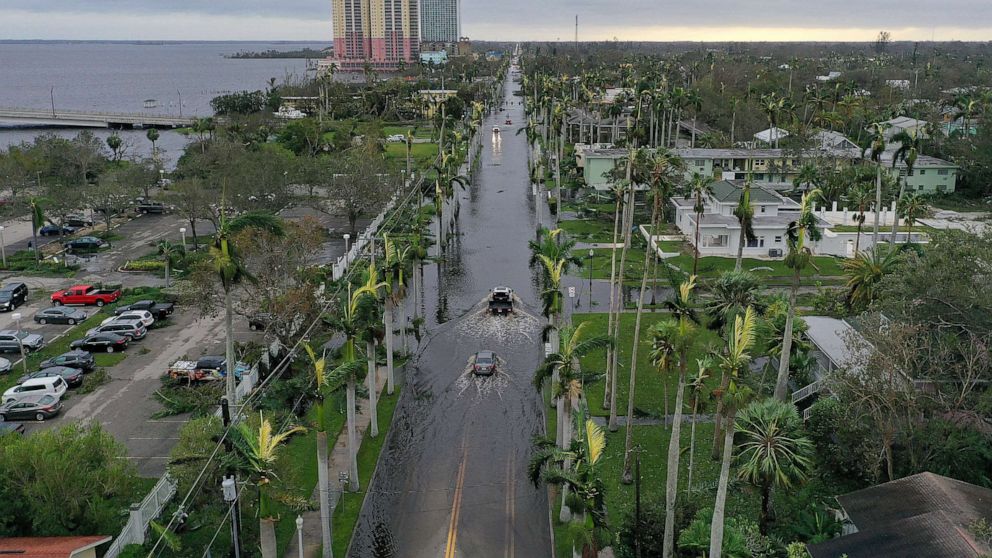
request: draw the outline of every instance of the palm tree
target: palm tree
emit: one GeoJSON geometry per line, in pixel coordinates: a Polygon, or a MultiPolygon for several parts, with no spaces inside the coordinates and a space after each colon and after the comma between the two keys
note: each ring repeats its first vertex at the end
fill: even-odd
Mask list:
{"type": "MultiPolygon", "coordinates": [[[[595,336],[583,339],[583,333],[588,323],[581,323],[578,327],[564,326],[559,334],[559,347],[557,352],[548,356],[535,373],[532,383],[538,391],[542,390],[545,382],[552,380],[551,397],[558,408],[557,423],[564,426],[560,429],[562,440],[559,445],[564,449],[570,445],[572,436],[568,428],[572,424],[571,413],[582,397],[585,377],[589,374],[581,372],[579,365],[580,359],[594,351],[606,348],[612,344],[608,336],[595,336]]],[[[562,506],[560,520],[565,523],[569,520],[567,506],[562,506]]]]}
{"type": "Polygon", "coordinates": [[[871,206],[873,193],[867,185],[855,184],[848,192],[846,196],[847,201],[853,205],[856,210],[853,217],[857,224],[857,231],[854,252],[855,256],[860,252],[860,238],[866,218],[866,209],[871,206]]]}
{"type": "Polygon", "coordinates": [[[220,282],[224,293],[226,345],[226,359],[229,372],[226,376],[226,395],[230,404],[235,407],[238,403],[236,392],[234,371],[236,360],[234,350],[233,306],[232,293],[235,287],[245,281],[255,281],[244,267],[238,250],[234,243],[234,235],[247,229],[264,230],[276,235],[283,235],[282,221],[274,215],[255,212],[248,213],[231,220],[222,212],[215,236],[215,241],[209,252],[210,265],[220,282]]]}
{"type": "Polygon", "coordinates": [[[772,508],[771,493],[773,488],[788,490],[798,483],[804,482],[812,469],[813,443],[801,435],[802,423],[794,405],[772,399],[751,403],[744,408],[736,420],[736,428],[740,438],[738,445],[738,477],[758,488],[761,494],[761,507],[759,517],[759,529],[762,534],[767,535],[772,508]]]}
{"type": "MultiPolygon", "coordinates": [[[[684,395],[688,365],[689,353],[695,343],[696,337],[695,326],[688,315],[684,314],[675,319],[665,320],[655,325],[651,331],[653,350],[651,356],[653,362],[659,371],[669,369],[675,357],[678,361],[678,376],[675,405],[667,459],[666,484],[665,526],[663,549],[663,557],[668,558],[674,553],[675,508],[681,448],[680,438],[684,395]]],[[[691,302],[692,292],[695,286],[695,277],[691,276],[687,281],[681,284],[677,296],[680,303],[687,306],[691,302]]]]}
{"type": "Polygon", "coordinates": [[[873,230],[873,247],[878,244],[882,197],[881,156],[885,150],[886,144],[885,132],[890,125],[886,123],[876,123],[872,125],[871,134],[870,156],[876,167],[876,187],[875,212],[873,230]]]}
{"type": "Polygon", "coordinates": [[[586,417],[587,410],[581,405],[574,418],[576,436],[567,449],[559,449],[554,441],[547,438],[540,438],[535,441],[535,449],[528,467],[528,477],[537,488],[542,481],[547,484],[567,488],[572,496],[561,504],[570,507],[573,517],[577,517],[582,537],[572,537],[573,541],[582,540],[582,556],[597,556],[599,541],[608,536],[604,486],[598,467],[606,445],[605,435],[601,427],[586,417]]]}
{"type": "Polygon", "coordinates": [[[900,160],[906,165],[906,175],[900,182],[900,188],[897,200],[897,211],[893,216],[893,222],[891,238],[891,244],[895,244],[899,223],[899,219],[901,212],[905,190],[909,177],[913,176],[915,166],[921,146],[921,141],[916,132],[909,133],[904,130],[893,136],[892,141],[901,143],[899,147],[894,153],[892,163],[893,169],[900,160]]]}
{"type": "Polygon", "coordinates": [[[796,190],[802,189],[807,192],[810,188],[810,187],[817,188],[820,180],[820,174],[819,170],[814,164],[806,163],[800,169],[793,181],[793,185],[796,190]]]}
{"type": "Polygon", "coordinates": [[[327,362],[323,354],[319,359],[310,344],[305,343],[304,347],[311,361],[313,368],[317,415],[316,428],[317,462],[320,515],[321,522],[323,557],[330,558],[332,543],[330,530],[331,526],[331,520],[329,504],[328,449],[325,416],[325,390],[328,386],[328,376],[325,371],[327,362]]]}
{"type": "Polygon", "coordinates": [[[749,369],[751,357],[749,352],[755,341],[756,318],[754,308],[748,308],[742,316],[737,316],[727,341],[727,351],[717,357],[724,372],[724,378],[718,395],[723,403],[724,436],[721,467],[711,525],[709,558],[722,558],[725,509],[732,456],[735,427],[736,410],[746,399],[749,393],[748,388],[740,383],[741,375],[749,369]]]}
{"type": "Polygon", "coordinates": [[[781,116],[789,111],[788,99],[773,92],[760,96],[761,108],[768,120],[772,137],[773,146],[777,149],[779,145],[778,123],[781,116]]]}
{"type": "Polygon", "coordinates": [[[698,115],[702,108],[702,99],[697,90],[691,89],[686,92],[686,96],[685,98],[687,107],[691,108],[693,117],[692,123],[693,127],[691,134],[690,148],[694,148],[696,139],[696,128],[698,115]]]}
{"type": "Polygon", "coordinates": [[[359,321],[361,328],[361,332],[366,344],[367,382],[370,422],[369,433],[371,437],[376,437],[378,433],[378,420],[377,411],[378,389],[377,383],[378,373],[376,354],[377,343],[382,339],[382,328],[383,316],[379,306],[381,289],[388,286],[386,282],[380,282],[378,278],[378,270],[374,264],[370,264],[366,276],[366,283],[360,288],[369,294],[366,305],[361,306],[359,321]]]}
{"type": "Polygon", "coordinates": [[[693,266],[692,271],[692,275],[696,275],[698,268],[698,261],[700,254],[699,246],[700,238],[700,222],[705,209],[705,205],[706,197],[713,194],[712,185],[714,181],[712,177],[702,175],[695,171],[686,194],[686,199],[692,197],[694,200],[693,210],[695,214],[693,266]]]}
{"type": "Polygon", "coordinates": [[[907,229],[906,244],[910,243],[912,231],[914,224],[921,218],[927,217],[930,213],[930,208],[923,197],[918,195],[909,195],[900,208],[901,215],[906,222],[908,230],[907,229]]]}
{"type": "Polygon", "coordinates": [[[185,252],[183,247],[163,239],[157,244],[158,252],[165,264],[165,285],[168,289],[170,285],[170,272],[172,267],[185,252]]]}
{"type": "Polygon", "coordinates": [[[727,271],[719,276],[709,287],[711,298],[706,304],[706,309],[711,318],[710,327],[714,329],[721,329],[726,325],[732,324],[736,316],[742,314],[749,307],[753,307],[760,312],[765,303],[761,294],[763,283],[759,277],[748,271],[727,271]]]}
{"type": "MultiPolygon", "coordinates": [[[[614,186],[611,190],[615,198],[613,235],[612,235],[610,281],[610,305],[608,317],[608,335],[613,339],[616,300],[617,246],[620,232],[621,220],[625,223],[626,211],[626,190],[629,186],[626,182],[614,186]]],[[[616,389],[616,376],[614,363],[615,355],[612,347],[607,350],[607,367],[604,391],[604,407],[610,409],[608,427],[611,432],[617,430],[616,421],[615,397],[616,389]]]]}
{"type": "Polygon", "coordinates": [[[842,262],[842,267],[848,277],[846,285],[848,291],[846,299],[849,308],[857,310],[866,309],[877,297],[877,291],[884,276],[893,270],[900,260],[900,251],[893,246],[887,247],[880,246],[869,252],[861,252],[854,258],[842,262]]]}
{"type": "Polygon", "coordinates": [[[363,310],[362,306],[371,298],[374,302],[376,295],[375,289],[370,291],[366,284],[353,292],[349,291],[347,298],[343,301],[342,310],[335,320],[334,328],[345,335],[346,340],[342,350],[342,361],[329,375],[328,383],[333,386],[346,385],[346,410],[347,444],[349,456],[349,489],[356,493],[360,487],[358,475],[357,454],[357,439],[355,409],[356,405],[356,385],[361,379],[361,374],[367,371],[366,364],[358,358],[355,341],[360,332],[360,315],[363,310]]]}
{"type": "Polygon", "coordinates": [[[706,388],[706,381],[710,376],[710,372],[715,366],[715,361],[711,355],[707,355],[702,358],[697,360],[697,373],[688,385],[692,393],[692,413],[691,417],[689,459],[686,494],[690,494],[692,490],[692,481],[694,470],[694,462],[695,442],[697,415],[700,400],[706,388]]]}
{"type": "Polygon", "coordinates": [[[733,212],[738,221],[740,229],[738,247],[735,265],[735,271],[740,271],[742,266],[743,249],[745,244],[745,240],[753,242],[756,238],[753,228],[754,208],[750,201],[751,183],[751,175],[749,174],[740,193],[740,198],[737,206],[733,212]]]}
{"type": "Polygon", "coordinates": [[[156,144],[160,136],[158,129],[154,128],[149,128],[146,133],[146,138],[151,142],[153,150],[152,153],[153,158],[156,162],[158,159],[158,154],[156,144]]]}
{"type": "Polygon", "coordinates": [[[276,558],[276,551],[275,523],[278,519],[271,510],[271,480],[277,478],[274,471],[274,466],[277,459],[279,446],[295,433],[305,431],[305,428],[298,426],[292,427],[277,434],[273,434],[273,428],[268,419],[264,417],[260,410],[259,415],[260,419],[257,427],[251,426],[246,422],[239,422],[235,427],[237,434],[235,438],[239,456],[245,462],[245,466],[250,472],[259,493],[259,518],[260,544],[263,558],[276,558]]]}
{"type": "Polygon", "coordinates": [[[406,278],[407,264],[411,255],[411,245],[406,245],[401,248],[387,235],[383,235],[385,258],[385,267],[384,272],[387,284],[386,292],[384,317],[386,359],[387,363],[387,393],[391,395],[395,389],[395,378],[393,362],[394,332],[394,315],[398,307],[402,313],[399,319],[403,350],[406,351],[406,328],[404,302],[406,295],[406,278]]]}
{"type": "Polygon", "coordinates": [[[817,226],[817,219],[813,212],[813,201],[820,196],[820,190],[813,190],[803,195],[798,219],[788,224],[786,239],[788,250],[784,264],[793,271],[788,310],[783,336],[782,351],[774,396],[778,401],[785,401],[788,386],[790,361],[793,336],[793,323],[795,316],[796,300],[802,272],[809,266],[814,266],[812,249],[806,243],[820,241],[821,233],[817,226]]]}

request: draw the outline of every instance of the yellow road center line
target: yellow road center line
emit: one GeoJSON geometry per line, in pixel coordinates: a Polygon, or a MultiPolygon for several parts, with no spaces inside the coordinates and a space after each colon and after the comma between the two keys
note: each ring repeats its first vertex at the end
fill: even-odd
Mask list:
{"type": "Polygon", "coordinates": [[[454,558],[457,538],[458,518],[460,511],[464,481],[466,464],[467,462],[464,450],[457,478],[455,492],[452,504],[452,509],[445,553],[445,558],[454,558]]]}

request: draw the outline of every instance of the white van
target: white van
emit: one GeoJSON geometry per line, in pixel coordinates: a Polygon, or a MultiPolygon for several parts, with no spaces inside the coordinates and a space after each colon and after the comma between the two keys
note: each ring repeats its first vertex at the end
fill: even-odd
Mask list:
{"type": "Polygon", "coordinates": [[[6,403],[11,401],[32,400],[44,395],[51,395],[59,399],[67,391],[68,386],[61,376],[55,376],[53,377],[47,377],[30,379],[19,385],[13,387],[4,392],[2,399],[2,403],[6,403]]]}

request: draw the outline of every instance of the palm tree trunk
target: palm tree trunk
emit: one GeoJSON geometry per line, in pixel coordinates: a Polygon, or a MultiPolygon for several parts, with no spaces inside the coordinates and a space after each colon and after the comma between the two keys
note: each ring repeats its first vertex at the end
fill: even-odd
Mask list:
{"type": "Polygon", "coordinates": [[[717,400],[717,404],[714,416],[714,436],[712,448],[712,457],[714,460],[722,458],[722,447],[721,443],[723,434],[723,429],[725,425],[723,416],[724,398],[727,394],[730,383],[730,375],[721,370],[721,381],[720,394],[717,400]]]}
{"type": "MultiPolygon", "coordinates": [[[[562,426],[562,434],[565,448],[570,444],[571,434],[571,401],[565,401],[566,397],[560,397],[559,400],[562,404],[562,414],[558,415],[562,426]]],[[[559,521],[563,523],[567,523],[572,520],[572,514],[570,509],[565,504],[568,494],[568,485],[563,483],[561,493],[561,499],[562,503],[559,515],[559,521]]],[[[564,466],[564,470],[571,470],[571,460],[566,460],[564,466]]]]}
{"type": "MultiPolygon", "coordinates": [[[[322,558],[332,558],[331,520],[329,504],[328,453],[327,435],[322,424],[316,435],[318,470],[318,481],[322,544],[322,558]]],[[[322,397],[317,403],[323,408],[324,402],[322,397]]]]}
{"type": "MultiPolygon", "coordinates": [[[[624,196],[620,194],[617,198],[615,205],[614,224],[612,240],[611,257],[610,288],[610,304],[608,318],[608,336],[612,334],[614,318],[616,270],[616,246],[619,234],[620,219],[624,196]]],[[[614,409],[612,392],[615,391],[615,374],[612,373],[613,369],[612,364],[614,349],[612,345],[607,348],[606,362],[607,366],[603,407],[611,409],[609,421],[609,430],[616,432],[616,414],[614,409]]]]}
{"type": "Polygon", "coordinates": [[[735,271],[740,271],[742,266],[742,261],[743,249],[745,244],[745,240],[746,236],[745,227],[743,223],[741,223],[741,229],[739,235],[739,240],[736,258],[735,263],[735,271]]]}
{"type": "Polygon", "coordinates": [[[687,354],[680,355],[679,374],[672,428],[668,449],[668,458],[666,476],[665,524],[663,550],[663,558],[670,558],[674,553],[675,507],[678,479],[681,446],[680,439],[684,390],[686,371],[686,364],[687,354]]]}
{"type": "MultiPolygon", "coordinates": [[[[645,262],[643,266],[641,283],[638,304],[636,315],[631,358],[626,421],[624,467],[621,481],[625,484],[630,484],[633,480],[631,465],[632,434],[635,391],[636,383],[637,356],[639,345],[639,341],[649,267],[649,254],[653,253],[650,243],[647,243],[645,250],[645,262]]],[[[630,226],[627,229],[628,243],[630,234],[630,226]]],[[[633,211],[631,210],[631,220],[633,211]]]]}
{"type": "Polygon", "coordinates": [[[759,532],[763,535],[767,535],[770,515],[770,506],[771,486],[766,483],[761,488],[761,507],[759,513],[759,532]]]}
{"type": "Polygon", "coordinates": [[[854,251],[854,257],[858,257],[859,252],[860,239],[862,227],[862,223],[859,221],[857,228],[856,235],[856,241],[854,251]]]}
{"type": "Polygon", "coordinates": [[[387,393],[391,396],[394,392],[394,385],[395,381],[394,377],[393,354],[394,337],[393,328],[393,314],[395,307],[391,299],[387,297],[383,318],[386,336],[385,339],[385,345],[387,369],[387,393]]]}
{"type": "Polygon", "coordinates": [[[779,367],[774,396],[776,400],[784,402],[787,400],[787,396],[790,362],[793,337],[793,324],[795,313],[796,300],[799,283],[799,269],[794,270],[792,286],[790,290],[789,304],[783,337],[782,351],[780,357],[779,367]]]}
{"type": "MultiPolygon", "coordinates": [[[[899,225],[898,208],[898,204],[893,214],[893,222],[891,236],[891,244],[894,246],[896,243],[896,239],[899,225]]],[[[896,203],[901,203],[904,194],[905,186],[905,180],[903,180],[900,188],[898,197],[896,203]]]]}
{"type": "Polygon", "coordinates": [[[346,393],[346,418],[348,435],[347,439],[349,459],[349,490],[356,493],[360,487],[358,475],[357,454],[357,441],[355,409],[356,405],[356,381],[354,376],[350,375],[347,380],[346,393]]]}
{"type": "Polygon", "coordinates": [[[231,294],[229,289],[224,289],[225,316],[225,328],[226,338],[225,342],[226,374],[225,378],[226,394],[228,401],[232,408],[232,414],[237,413],[237,401],[235,372],[236,368],[236,361],[234,347],[233,312],[233,306],[231,294]]]}
{"type": "Polygon", "coordinates": [[[721,558],[724,529],[725,510],[733,447],[733,442],[735,414],[732,410],[726,418],[727,425],[724,436],[723,455],[711,527],[709,558],[721,558]]]}
{"type": "MultiPolygon", "coordinates": [[[[612,424],[611,431],[615,432],[618,428],[616,415],[617,407],[619,355],[620,351],[618,344],[620,327],[623,308],[623,284],[625,277],[625,270],[627,254],[630,246],[630,225],[633,215],[633,187],[628,186],[629,192],[625,192],[624,212],[622,224],[624,231],[624,241],[622,246],[619,267],[615,276],[615,288],[611,290],[615,299],[610,303],[614,313],[613,330],[609,335],[613,342],[612,360],[609,364],[612,381],[612,389],[610,407],[610,420],[612,424]]],[[[632,173],[628,165],[628,176],[632,173]]]]}
{"type": "Polygon", "coordinates": [[[275,527],[276,519],[269,517],[260,517],[259,521],[261,554],[263,558],[277,558],[277,544],[275,532],[275,527]]]}
{"type": "Polygon", "coordinates": [[[696,424],[699,397],[696,394],[693,399],[692,415],[690,429],[690,440],[689,457],[687,481],[687,487],[686,491],[687,495],[691,493],[692,487],[692,480],[694,468],[694,452],[695,446],[696,424]]]}
{"type": "Polygon", "coordinates": [[[878,246],[879,229],[880,225],[881,203],[881,166],[879,162],[877,167],[876,180],[876,195],[875,210],[873,230],[873,249],[878,246]]]}
{"type": "Polygon", "coordinates": [[[367,374],[367,383],[369,404],[370,426],[369,432],[371,437],[376,437],[378,434],[377,409],[377,370],[375,350],[375,342],[370,340],[366,342],[366,353],[368,371],[367,374]]]}
{"type": "Polygon", "coordinates": [[[700,256],[699,241],[700,243],[700,222],[702,214],[700,213],[696,213],[695,228],[695,236],[693,260],[693,275],[697,275],[698,264],[698,260],[700,256]]]}
{"type": "Polygon", "coordinates": [[[165,262],[165,285],[167,289],[170,285],[170,264],[168,258],[167,258],[165,262]]]}

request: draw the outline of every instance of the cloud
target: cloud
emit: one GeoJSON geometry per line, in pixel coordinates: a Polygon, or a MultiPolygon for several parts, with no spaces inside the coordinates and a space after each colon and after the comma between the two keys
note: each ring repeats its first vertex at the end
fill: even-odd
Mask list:
{"type": "MultiPolygon", "coordinates": [[[[988,40],[992,35],[992,13],[987,0],[817,0],[695,0],[687,2],[662,2],[651,0],[462,0],[464,34],[477,39],[530,40],[572,40],[575,14],[580,18],[580,40],[728,40],[871,40],[881,28],[891,31],[895,40],[988,40]]],[[[331,40],[331,0],[86,0],[8,0],[5,4],[20,3],[17,9],[0,7],[0,37],[10,39],[74,39],[331,40]]]]}

